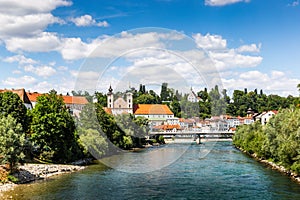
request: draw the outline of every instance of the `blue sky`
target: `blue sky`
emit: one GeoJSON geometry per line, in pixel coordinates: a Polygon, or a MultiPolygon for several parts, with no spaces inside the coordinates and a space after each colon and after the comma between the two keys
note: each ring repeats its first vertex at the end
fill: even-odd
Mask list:
{"type": "Polygon", "coordinates": [[[300,9],[299,0],[167,0],[113,1],[91,0],[84,1],[52,0],[29,0],[22,2],[15,0],[0,0],[0,88],[24,88],[31,91],[46,92],[53,88],[63,93],[76,89],[98,90],[105,92],[110,83],[116,88],[122,89],[129,84],[136,86],[141,83],[158,88],[159,83],[167,81],[180,89],[179,85],[192,86],[196,91],[220,82],[231,94],[234,89],[262,89],[266,92],[286,96],[290,94],[297,97],[298,93],[296,86],[300,81],[300,50],[300,9]],[[200,67],[203,61],[199,59],[204,51],[213,64],[214,73],[208,72],[206,68],[200,68],[201,73],[194,70],[183,60],[188,61],[200,67]],[[185,45],[191,41],[195,44],[184,50],[176,49],[167,46],[185,45]],[[89,66],[88,59],[94,56],[98,60],[89,66]],[[219,77],[217,83],[210,77],[219,77]],[[150,29],[142,29],[145,27],[158,27],[150,29]],[[91,55],[97,48],[101,50],[91,55]],[[104,65],[108,65],[106,71],[104,65]]]}

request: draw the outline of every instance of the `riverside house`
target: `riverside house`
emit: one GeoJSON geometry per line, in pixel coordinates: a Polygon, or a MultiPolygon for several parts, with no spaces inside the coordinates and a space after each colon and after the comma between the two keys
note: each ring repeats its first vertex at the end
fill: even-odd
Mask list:
{"type": "Polygon", "coordinates": [[[9,92],[11,92],[17,94],[23,102],[26,108],[28,109],[32,109],[33,107],[33,106],[28,96],[27,97],[27,93],[26,93],[24,88],[20,88],[22,89],[0,89],[0,93],[9,92]]]}
{"type": "MultiPolygon", "coordinates": [[[[70,111],[70,113],[74,116],[79,117],[79,115],[82,110],[87,103],[88,105],[88,102],[86,98],[82,96],[76,96],[62,95],[63,100],[66,106],[70,111]]],[[[34,108],[37,102],[37,98],[42,95],[43,95],[42,93],[32,92],[27,92],[27,95],[31,102],[33,107],[34,108]]]]}

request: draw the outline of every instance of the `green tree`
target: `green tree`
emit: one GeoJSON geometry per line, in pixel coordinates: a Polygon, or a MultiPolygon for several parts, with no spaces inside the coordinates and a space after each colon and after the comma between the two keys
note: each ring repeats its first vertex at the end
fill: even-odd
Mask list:
{"type": "Polygon", "coordinates": [[[22,126],[19,122],[18,124],[16,119],[15,119],[10,115],[6,116],[8,117],[1,117],[0,120],[0,155],[1,155],[0,159],[2,164],[7,163],[9,163],[10,168],[11,172],[14,170],[17,164],[20,160],[24,158],[23,150],[23,146],[25,142],[25,135],[22,129],[22,126]]]}
{"type": "Polygon", "coordinates": [[[154,95],[153,97],[151,94],[141,94],[141,95],[137,97],[134,101],[135,104],[156,104],[158,103],[154,95]]]}
{"type": "Polygon", "coordinates": [[[223,99],[220,93],[217,84],[214,89],[213,89],[209,92],[209,96],[211,104],[211,114],[214,116],[218,116],[226,113],[226,103],[224,97],[223,99]]]}
{"type": "Polygon", "coordinates": [[[95,98],[97,99],[97,103],[101,105],[103,107],[107,107],[107,95],[100,92],[95,92],[95,98]]]}
{"type": "Polygon", "coordinates": [[[10,92],[3,92],[5,93],[0,93],[0,117],[6,117],[9,115],[11,115],[17,122],[21,124],[24,131],[27,131],[29,122],[29,119],[27,114],[27,110],[24,104],[18,95],[14,93],[10,92]]]}
{"type": "Polygon", "coordinates": [[[56,91],[53,90],[48,94],[43,95],[37,98],[37,103],[35,107],[32,111],[31,136],[31,140],[34,146],[38,148],[38,155],[42,158],[50,159],[55,162],[68,162],[80,158],[82,154],[81,150],[78,144],[78,136],[75,131],[75,124],[73,119],[65,105],[63,101],[62,97],[57,95],[56,91]]]}
{"type": "Polygon", "coordinates": [[[174,96],[173,100],[170,105],[170,108],[172,112],[173,112],[175,117],[181,117],[181,106],[177,98],[177,96],[174,96]]]}
{"type": "Polygon", "coordinates": [[[101,130],[98,119],[97,118],[95,105],[92,103],[88,103],[83,109],[80,114],[80,116],[78,126],[78,132],[80,141],[83,146],[85,151],[83,152],[87,155],[91,154],[94,158],[98,159],[102,157],[107,153],[108,149],[108,144],[104,135],[101,130]]]}

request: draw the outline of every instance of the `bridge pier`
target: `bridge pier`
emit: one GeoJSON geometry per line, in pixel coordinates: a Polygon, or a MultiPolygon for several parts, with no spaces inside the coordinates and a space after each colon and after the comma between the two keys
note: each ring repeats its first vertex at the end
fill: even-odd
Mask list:
{"type": "Polygon", "coordinates": [[[201,134],[197,134],[198,138],[199,138],[199,142],[198,143],[196,138],[196,143],[200,145],[201,143],[201,134]]]}

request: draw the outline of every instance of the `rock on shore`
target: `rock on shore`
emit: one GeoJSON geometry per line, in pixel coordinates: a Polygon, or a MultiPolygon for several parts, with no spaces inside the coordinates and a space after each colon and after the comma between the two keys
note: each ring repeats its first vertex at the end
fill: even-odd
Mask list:
{"type": "MultiPolygon", "coordinates": [[[[28,183],[36,180],[45,179],[52,176],[61,174],[73,172],[81,170],[85,168],[84,166],[71,165],[55,164],[23,164],[25,165],[19,167],[19,171],[15,173],[14,174],[15,177],[19,179],[18,184],[28,183]]],[[[17,184],[11,183],[8,183],[0,185],[0,192],[6,191],[11,189],[17,184]]]]}

